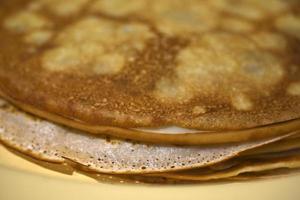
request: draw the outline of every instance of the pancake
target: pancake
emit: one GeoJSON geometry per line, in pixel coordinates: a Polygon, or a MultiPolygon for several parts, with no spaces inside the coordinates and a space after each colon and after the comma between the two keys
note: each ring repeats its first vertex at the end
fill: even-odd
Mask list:
{"type": "Polygon", "coordinates": [[[276,169],[274,170],[269,170],[261,172],[253,173],[247,173],[234,177],[230,178],[231,181],[254,181],[270,179],[287,177],[293,175],[299,175],[300,171],[299,169],[276,169]]]}
{"type": "Polygon", "coordinates": [[[289,156],[277,158],[268,159],[264,161],[250,161],[242,162],[238,165],[224,170],[217,171],[213,171],[209,173],[203,172],[197,173],[197,171],[189,172],[191,171],[176,173],[168,173],[149,175],[150,176],[157,176],[162,177],[179,180],[198,181],[207,181],[225,179],[238,176],[244,173],[251,173],[267,171],[272,170],[285,168],[290,169],[300,169],[300,157],[298,152],[298,155],[289,156]]]}
{"type": "Polygon", "coordinates": [[[298,148],[294,148],[280,152],[271,152],[258,154],[252,155],[240,155],[231,159],[218,163],[217,164],[202,168],[199,168],[195,170],[202,172],[201,171],[207,172],[214,171],[220,171],[231,168],[232,167],[244,162],[256,162],[267,161],[271,159],[278,159],[290,156],[295,156],[299,155],[300,146],[296,147],[298,148]]]}
{"type": "Polygon", "coordinates": [[[251,150],[241,153],[242,156],[246,155],[250,155],[253,156],[265,153],[273,153],[285,151],[289,150],[294,149],[300,148],[300,138],[290,138],[270,144],[264,146],[251,150]]]}
{"type": "MultiPolygon", "coordinates": [[[[260,179],[281,177],[281,176],[293,174],[299,172],[299,168],[294,166],[289,168],[288,169],[287,164],[278,164],[279,168],[267,167],[266,166],[268,163],[279,163],[278,158],[275,159],[278,160],[274,162],[274,158],[269,159],[264,161],[255,159],[243,158],[236,158],[232,165],[230,167],[221,169],[222,168],[217,169],[208,167],[197,169],[197,172],[200,172],[205,175],[205,182],[219,182],[246,181],[260,179]],[[246,167],[249,163],[254,168],[250,170],[251,168],[246,167]],[[257,167],[263,165],[265,167],[259,168],[264,170],[260,171],[257,167]],[[239,174],[236,176],[230,176],[233,174],[239,174]],[[270,168],[270,170],[265,170],[263,169],[270,168]]],[[[143,174],[139,175],[116,175],[99,173],[92,171],[81,165],[77,163],[72,162],[64,163],[65,164],[58,163],[54,163],[40,160],[23,154],[11,149],[8,149],[13,153],[27,160],[45,168],[69,175],[72,175],[75,170],[79,173],[88,176],[101,182],[111,183],[132,184],[153,183],[168,184],[172,183],[173,184],[195,183],[195,180],[188,180],[176,179],[175,177],[167,178],[168,175],[163,174],[151,176],[151,173],[145,177],[143,174]]],[[[282,155],[285,162],[292,160],[291,154],[282,155]]],[[[204,181],[204,180],[198,180],[197,183],[204,181]]],[[[227,162],[233,161],[231,160],[225,161],[227,162]]]]}
{"type": "Polygon", "coordinates": [[[293,135],[294,133],[287,134],[283,136],[270,139],[247,143],[226,145],[194,147],[181,146],[167,146],[137,143],[132,141],[127,141],[108,139],[103,138],[68,128],[59,126],[47,121],[39,119],[35,117],[20,111],[3,101],[0,107],[0,140],[6,145],[10,147],[33,157],[50,162],[59,163],[64,163],[73,162],[95,172],[121,174],[130,174],[162,172],[180,170],[211,165],[233,157],[244,151],[268,144],[293,135]]]}
{"type": "MultiPolygon", "coordinates": [[[[59,1],[41,0],[37,1],[23,0],[2,0],[0,11],[0,89],[2,96],[28,111],[56,122],[71,121],[77,126],[87,131],[141,140],[160,141],[165,138],[172,143],[178,135],[162,135],[158,137],[152,133],[142,134],[131,129],[138,128],[174,126],[200,130],[220,131],[219,136],[203,139],[202,134],[195,133],[198,143],[212,143],[216,137],[227,142],[240,141],[256,138],[251,134],[246,136],[234,131],[228,140],[228,134],[221,131],[248,129],[300,119],[300,22],[299,1],[291,1],[272,0],[267,3],[256,0],[216,0],[212,1],[200,0],[176,1],[166,0],[131,0],[125,3],[120,0],[73,0],[59,1]],[[119,131],[118,127],[131,131],[119,131]],[[98,131],[90,131],[96,127],[98,131]]],[[[193,143],[190,135],[186,144],[193,143]]],[[[260,133],[261,138],[266,136],[260,133]]]]}
{"type": "Polygon", "coordinates": [[[255,141],[272,138],[283,135],[290,132],[294,132],[300,130],[300,119],[292,120],[286,122],[273,124],[268,126],[265,126],[249,129],[230,131],[219,131],[215,132],[207,131],[201,131],[189,130],[176,127],[152,129],[128,129],[116,127],[104,126],[92,126],[84,124],[56,115],[47,113],[30,106],[25,105],[6,96],[8,100],[24,110],[28,111],[51,121],[54,121],[63,125],[91,133],[103,135],[103,134],[125,139],[132,139],[136,141],[141,141],[154,143],[182,145],[204,145],[232,143],[255,141]]]}
{"type": "Polygon", "coordinates": [[[270,158],[278,158],[283,156],[292,155],[297,154],[299,149],[300,149],[300,145],[299,141],[293,141],[292,139],[288,138],[269,144],[253,149],[240,153],[238,157],[235,157],[226,161],[224,161],[207,167],[213,170],[222,170],[233,166],[239,163],[241,160],[254,159],[258,160],[259,159],[264,160],[270,158]]]}
{"type": "MultiPolygon", "coordinates": [[[[286,156],[282,158],[278,159],[275,158],[264,161],[247,160],[241,161],[237,165],[232,167],[228,169],[217,171],[208,171],[202,170],[198,175],[196,170],[195,173],[191,173],[188,171],[185,173],[167,173],[153,174],[126,176],[123,175],[111,176],[111,179],[118,178],[124,179],[121,182],[129,183],[133,183],[132,180],[136,183],[148,183],[171,184],[210,183],[227,183],[235,181],[248,181],[260,179],[273,178],[278,178],[283,176],[292,175],[300,172],[300,160],[299,154],[294,156],[286,156]]],[[[105,178],[105,174],[94,173],[88,172],[83,172],[83,174],[103,182],[103,178],[105,178]]]]}

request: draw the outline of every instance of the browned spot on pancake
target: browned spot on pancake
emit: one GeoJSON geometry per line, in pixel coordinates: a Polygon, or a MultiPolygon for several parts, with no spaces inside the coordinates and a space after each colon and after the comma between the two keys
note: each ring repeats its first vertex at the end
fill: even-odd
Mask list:
{"type": "Polygon", "coordinates": [[[296,37],[299,39],[300,39],[300,13],[297,17],[297,15],[293,15],[289,14],[278,18],[275,23],[276,23],[276,26],[279,30],[296,37]]]}
{"type": "Polygon", "coordinates": [[[266,3],[266,2],[259,0],[241,0],[243,1],[237,0],[216,0],[210,2],[217,7],[219,9],[229,13],[246,19],[255,20],[259,20],[270,14],[276,14],[284,11],[288,8],[289,4],[290,3],[279,0],[271,0],[266,3]]]}
{"type": "Polygon", "coordinates": [[[201,3],[195,3],[195,1],[188,0],[188,1],[175,0],[171,0],[157,1],[151,4],[150,12],[146,12],[147,17],[154,23],[161,32],[171,35],[178,34],[200,33],[211,30],[218,25],[218,12],[211,12],[211,8],[209,4],[205,0],[201,3]]]}
{"type": "Polygon", "coordinates": [[[200,115],[206,113],[206,109],[204,107],[200,106],[195,106],[192,111],[193,114],[196,115],[200,115]]]}
{"type": "Polygon", "coordinates": [[[300,82],[294,82],[296,83],[292,83],[289,85],[287,90],[288,94],[293,95],[295,95],[300,96],[300,82]]]}
{"type": "Polygon", "coordinates": [[[298,19],[300,2],[273,0],[267,2],[256,0],[190,0],[184,1],[132,0],[125,3],[119,0],[101,1],[57,1],[40,0],[40,4],[22,0],[3,0],[0,15],[0,37],[4,39],[0,44],[0,91],[12,98],[41,110],[93,125],[98,125],[131,127],[173,125],[193,128],[217,130],[222,129],[238,129],[264,125],[299,118],[300,108],[300,100],[298,95],[290,95],[288,91],[291,84],[299,82],[300,47],[298,19]]]}
{"type": "Polygon", "coordinates": [[[52,12],[57,15],[66,17],[72,15],[76,14],[91,0],[62,0],[64,1],[58,0],[41,0],[31,3],[29,6],[30,9],[38,10],[44,7],[44,8],[48,9],[52,12]]]}
{"type": "Polygon", "coordinates": [[[221,25],[223,29],[235,32],[250,32],[255,29],[254,28],[253,24],[252,24],[249,22],[248,21],[235,18],[225,18],[221,20],[221,25]]]}
{"type": "Polygon", "coordinates": [[[238,110],[244,111],[251,110],[253,107],[253,105],[251,101],[246,95],[242,94],[237,94],[233,96],[232,97],[232,103],[233,107],[237,109],[238,110]]]}
{"type": "Polygon", "coordinates": [[[96,74],[114,74],[119,72],[124,66],[126,61],[134,57],[135,52],[144,49],[145,41],[154,36],[147,26],[137,23],[120,24],[113,21],[100,19],[93,17],[88,18],[85,18],[67,28],[59,34],[56,40],[57,47],[45,52],[43,59],[43,66],[52,71],[60,71],[77,70],[90,72],[91,71],[96,74]]]}
{"type": "Polygon", "coordinates": [[[181,34],[181,35],[193,33],[201,33],[212,29],[216,27],[218,23],[217,21],[218,13],[214,12],[210,12],[211,7],[209,1],[204,1],[200,4],[196,3],[195,0],[189,0],[185,1],[177,0],[166,0],[162,1],[156,0],[145,0],[141,1],[137,0],[124,1],[120,0],[98,0],[93,4],[92,4],[90,9],[94,12],[103,12],[115,16],[139,16],[143,19],[147,20],[154,24],[158,30],[166,34],[171,35],[181,34]]]}
{"type": "Polygon", "coordinates": [[[4,107],[4,106],[8,104],[3,100],[0,100],[0,108],[4,107]]]}
{"type": "MultiPolygon", "coordinates": [[[[199,95],[212,95],[217,94],[221,96],[225,99],[230,96],[243,91],[262,93],[272,89],[282,78],[284,74],[282,66],[277,58],[268,52],[257,50],[255,44],[248,39],[234,34],[221,34],[211,33],[206,35],[181,51],[177,57],[176,80],[163,78],[158,84],[156,93],[159,98],[167,98],[171,101],[182,100],[187,100],[199,95]]],[[[244,95],[233,97],[233,105],[239,110],[248,110],[252,108],[250,101],[244,95]]]]}
{"type": "Polygon", "coordinates": [[[42,15],[35,12],[31,9],[28,11],[23,11],[12,15],[4,21],[4,27],[12,32],[19,33],[24,33],[25,35],[23,39],[26,43],[35,45],[39,46],[45,43],[51,38],[52,34],[53,34],[51,30],[48,29],[52,27],[52,25],[51,21],[42,15]]]}
{"type": "Polygon", "coordinates": [[[30,33],[26,35],[24,39],[27,43],[31,44],[38,45],[38,46],[44,44],[48,41],[49,41],[53,34],[51,31],[45,30],[38,30],[40,31],[35,31],[30,33]]]}
{"type": "Polygon", "coordinates": [[[286,48],[287,42],[283,36],[277,33],[265,32],[259,32],[261,33],[254,34],[252,37],[253,40],[262,48],[273,50],[283,50],[286,48]]]}
{"type": "Polygon", "coordinates": [[[93,3],[91,4],[90,9],[92,11],[98,11],[103,12],[116,16],[121,16],[128,15],[132,14],[136,12],[141,12],[139,11],[144,10],[145,12],[148,10],[146,10],[148,3],[147,1],[135,0],[126,0],[128,1],[120,0],[97,0],[93,3]]]}
{"type": "Polygon", "coordinates": [[[43,16],[29,11],[21,11],[7,18],[4,22],[4,26],[8,29],[15,32],[28,32],[33,30],[42,28],[47,27],[51,25],[51,22],[43,16]]]}
{"type": "Polygon", "coordinates": [[[250,4],[246,1],[228,1],[216,0],[218,1],[214,1],[213,3],[218,9],[223,10],[231,14],[246,18],[246,19],[255,20],[261,19],[264,15],[262,10],[259,9],[258,10],[256,6],[250,4]]]}

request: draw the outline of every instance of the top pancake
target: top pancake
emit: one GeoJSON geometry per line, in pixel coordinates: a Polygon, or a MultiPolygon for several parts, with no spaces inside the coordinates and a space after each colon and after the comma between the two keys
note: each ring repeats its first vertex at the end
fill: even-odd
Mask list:
{"type": "Polygon", "coordinates": [[[128,1],[116,0],[35,0],[2,0],[0,10],[0,90],[4,96],[42,111],[62,116],[89,125],[101,125],[131,128],[136,127],[152,127],[172,125],[189,128],[213,130],[239,129],[255,127],[300,118],[300,2],[296,0],[272,0],[267,2],[258,0],[187,0],[132,0],[128,1]]]}

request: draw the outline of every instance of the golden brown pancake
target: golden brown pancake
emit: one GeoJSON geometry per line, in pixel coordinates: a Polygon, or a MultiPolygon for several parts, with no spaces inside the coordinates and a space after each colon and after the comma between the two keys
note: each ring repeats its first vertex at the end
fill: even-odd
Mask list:
{"type": "Polygon", "coordinates": [[[259,154],[268,153],[280,152],[289,150],[294,149],[300,148],[300,138],[290,138],[286,139],[279,141],[278,142],[266,145],[243,153],[240,155],[250,155],[254,156],[259,154]]]}
{"type": "MultiPolygon", "coordinates": [[[[13,150],[8,149],[13,153],[21,157],[42,167],[69,175],[72,175],[75,170],[80,173],[102,182],[111,183],[139,184],[144,183],[155,183],[166,184],[175,183],[180,184],[187,183],[210,182],[223,182],[247,180],[247,181],[271,177],[278,177],[299,172],[299,165],[297,168],[297,162],[298,158],[291,155],[287,154],[279,159],[275,157],[267,160],[259,159],[261,160],[245,158],[240,159],[240,158],[233,159],[233,163],[230,167],[217,169],[208,167],[196,169],[190,173],[192,171],[187,171],[183,174],[184,179],[181,172],[179,175],[172,173],[171,174],[165,173],[150,175],[152,174],[144,175],[122,175],[98,173],[90,170],[86,166],[70,161],[66,163],[54,163],[45,161],[31,157],[13,150]],[[193,175],[192,179],[188,178],[193,175]]],[[[229,159],[226,163],[230,163],[229,159]]],[[[221,163],[216,165],[223,165],[221,163]]]]}
{"type": "Polygon", "coordinates": [[[103,173],[126,174],[148,173],[173,171],[208,166],[228,159],[239,155],[241,152],[274,142],[278,141],[287,137],[294,135],[293,133],[269,139],[252,142],[212,146],[197,146],[199,147],[161,145],[137,143],[132,141],[110,140],[68,128],[62,127],[19,111],[3,101],[0,107],[0,141],[10,147],[33,157],[50,162],[59,163],[65,163],[72,162],[82,166],[89,170],[103,173]]]}
{"type": "MultiPolygon", "coordinates": [[[[110,175],[110,180],[117,180],[117,178],[123,179],[120,182],[129,183],[134,183],[132,180],[139,181],[135,183],[164,183],[171,184],[196,183],[221,182],[228,182],[244,180],[254,180],[264,178],[271,178],[280,177],[284,175],[288,175],[296,173],[299,173],[300,165],[299,151],[298,154],[291,155],[287,154],[285,156],[277,158],[275,157],[266,160],[244,159],[240,160],[229,168],[220,170],[210,170],[207,168],[202,168],[180,172],[179,173],[175,172],[152,174],[128,175],[110,175]]],[[[83,174],[103,182],[103,181],[107,181],[108,175],[100,173],[95,173],[91,171],[87,171],[86,169],[77,167],[77,170],[81,170],[83,174]]]]}
{"type": "Polygon", "coordinates": [[[288,156],[295,156],[299,155],[299,145],[298,147],[294,149],[290,149],[285,151],[279,152],[274,152],[264,153],[252,155],[241,155],[241,154],[237,157],[235,157],[226,161],[221,162],[207,167],[202,168],[198,168],[199,172],[209,172],[220,171],[228,169],[238,165],[244,162],[254,162],[252,163],[266,161],[276,158],[274,159],[279,159],[284,158],[288,156]]]}
{"type": "Polygon", "coordinates": [[[20,108],[21,108],[44,118],[76,129],[85,131],[99,135],[105,134],[125,139],[132,139],[136,141],[142,141],[154,143],[182,145],[215,145],[229,143],[235,143],[253,141],[258,141],[264,139],[268,139],[283,135],[292,132],[297,132],[300,128],[300,119],[293,120],[286,122],[273,124],[268,126],[264,126],[250,129],[229,131],[215,131],[217,132],[191,130],[187,129],[187,133],[180,133],[183,128],[174,127],[175,130],[180,130],[179,133],[168,133],[165,128],[155,130],[162,130],[158,132],[150,132],[144,129],[130,129],[106,126],[94,126],[78,123],[76,121],[65,118],[58,115],[53,115],[15,101],[10,98],[6,97],[8,99],[20,108]]]}
{"type": "Polygon", "coordinates": [[[245,173],[252,173],[272,170],[277,169],[300,169],[300,157],[298,152],[298,155],[288,156],[278,158],[268,159],[264,161],[263,160],[257,161],[245,161],[240,163],[236,166],[224,170],[208,172],[202,171],[197,172],[197,170],[191,171],[172,173],[152,174],[148,176],[155,176],[168,178],[180,180],[197,181],[207,181],[224,179],[238,176],[245,173]]]}
{"type": "Polygon", "coordinates": [[[241,154],[237,157],[218,163],[214,165],[208,166],[204,168],[197,168],[201,171],[207,172],[214,171],[219,171],[228,169],[238,165],[241,163],[246,162],[262,162],[274,159],[279,159],[284,158],[290,156],[298,156],[300,151],[299,152],[300,148],[299,146],[296,148],[294,148],[279,152],[272,152],[272,151],[265,153],[250,155],[245,155],[241,154]]]}
{"type": "Polygon", "coordinates": [[[288,177],[292,175],[299,175],[300,171],[299,169],[276,169],[272,170],[268,170],[261,172],[247,173],[234,177],[230,178],[231,181],[253,181],[264,180],[268,179],[281,178],[288,177]]]}
{"type": "MultiPolygon", "coordinates": [[[[174,126],[214,131],[250,128],[298,119],[300,115],[300,22],[299,1],[290,1],[273,0],[266,2],[255,0],[186,0],[131,0],[126,2],[119,0],[70,0],[64,1],[54,0],[2,0],[0,10],[0,91],[4,97],[13,101],[26,110],[61,123],[62,119],[69,120],[90,132],[90,127],[104,127],[98,133],[122,135],[116,131],[105,131],[106,127],[128,128],[174,126]]],[[[251,139],[252,134],[244,136],[238,132],[233,137],[235,141],[251,139]]],[[[144,138],[130,131],[121,137],[132,138],[144,138]]],[[[208,138],[205,143],[210,143],[216,139],[208,138]]],[[[199,140],[202,134],[196,134],[199,140]]]]}
{"type": "MultiPolygon", "coordinates": [[[[285,167],[296,168],[296,163],[286,162],[286,158],[297,155],[297,151],[293,152],[277,152],[280,150],[286,150],[300,147],[293,143],[293,140],[297,139],[298,135],[294,135],[280,141],[275,142],[271,144],[266,144],[262,147],[258,147],[254,154],[246,154],[242,153],[239,157],[220,163],[218,162],[213,165],[179,173],[162,173],[153,175],[151,174],[147,177],[134,175],[134,176],[121,175],[115,176],[104,174],[99,174],[99,171],[83,163],[80,158],[78,162],[67,159],[71,152],[68,146],[67,142],[60,137],[56,137],[54,141],[47,141],[47,137],[45,137],[45,131],[52,138],[55,134],[50,134],[56,131],[60,132],[59,129],[53,127],[44,122],[32,117],[28,116],[22,119],[22,114],[12,108],[3,101],[2,106],[3,111],[11,114],[6,115],[1,113],[1,127],[6,133],[2,133],[0,138],[6,143],[13,146],[13,147],[39,159],[40,160],[33,159],[27,156],[17,153],[26,159],[36,163],[44,167],[64,173],[71,174],[76,169],[87,175],[102,181],[132,183],[136,180],[140,182],[163,183],[185,183],[199,181],[217,181],[230,179],[233,175],[236,179],[245,173],[249,175],[259,172],[276,168],[287,168],[285,167]],[[57,147],[60,141],[67,146],[62,148],[66,156],[64,162],[60,162],[54,159],[46,159],[49,153],[40,148],[40,140],[30,136],[29,132],[35,132],[37,138],[39,136],[47,143],[57,143],[57,147]],[[38,146],[29,152],[30,147],[24,148],[24,144],[20,144],[22,141],[21,137],[25,137],[25,140],[31,141],[33,145],[38,146]],[[42,126],[34,126],[34,122],[38,123],[42,126]],[[25,124],[20,126],[20,120],[25,124]],[[41,162],[40,159],[49,161],[41,162]],[[15,127],[18,127],[22,130],[20,131],[15,127]],[[15,119],[11,116],[15,114],[15,119]],[[44,155],[41,157],[41,151],[44,155]],[[277,161],[280,157],[281,161],[277,161]],[[275,146],[279,148],[274,149],[275,146]]],[[[119,151],[123,151],[122,144],[117,141],[111,141],[115,148],[120,148],[119,151]]],[[[118,158],[116,151],[112,150],[112,154],[107,156],[108,160],[113,156],[117,162],[118,158]]],[[[76,151],[76,143],[80,141],[83,142],[85,141],[77,138],[73,143],[73,151],[76,151]]],[[[138,151],[140,145],[136,143],[136,151],[138,151]]],[[[99,151],[102,151],[103,145],[99,145],[99,151]]],[[[89,152],[89,148],[80,147],[85,150],[89,152]]],[[[109,145],[103,148],[111,148],[113,147],[109,145]]],[[[175,146],[173,152],[178,153],[175,146]]],[[[138,156],[132,154],[133,158],[138,156]]],[[[253,178],[247,176],[249,180],[253,178]]],[[[164,147],[160,148],[163,152],[164,147]]],[[[75,132],[72,134],[81,134],[75,132]]],[[[212,152],[215,149],[211,148],[212,152]]],[[[254,152],[250,150],[249,152],[254,152]]]]}

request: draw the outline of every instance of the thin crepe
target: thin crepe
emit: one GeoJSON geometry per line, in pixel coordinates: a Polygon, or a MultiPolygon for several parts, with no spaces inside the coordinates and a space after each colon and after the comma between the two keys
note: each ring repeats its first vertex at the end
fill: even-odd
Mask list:
{"type": "MultiPolygon", "coordinates": [[[[121,0],[107,1],[71,0],[63,1],[55,1],[1,0],[0,18],[0,89],[5,98],[10,98],[19,103],[24,109],[38,115],[31,107],[49,115],[59,116],[86,128],[102,126],[130,128],[167,126],[172,125],[182,127],[217,131],[250,128],[298,119],[300,115],[300,70],[299,66],[300,38],[299,2],[274,0],[270,2],[241,0],[237,3],[230,0],[207,1],[191,0],[185,1],[175,0],[132,0],[125,4],[121,0]]],[[[246,140],[243,135],[236,131],[235,140],[246,140]]],[[[101,133],[118,135],[120,133],[101,129],[101,133]]],[[[131,132],[127,132],[129,138],[137,137],[131,132]]],[[[50,120],[61,122],[56,117],[50,120]]],[[[215,140],[209,137],[210,142],[215,140]]]]}
{"type": "Polygon", "coordinates": [[[137,141],[150,142],[156,144],[194,145],[219,144],[245,142],[254,141],[281,136],[287,133],[297,131],[300,129],[300,119],[291,120],[286,122],[278,123],[267,126],[258,127],[250,129],[227,131],[220,131],[216,132],[206,131],[202,131],[190,133],[178,133],[174,134],[149,132],[138,129],[129,129],[117,127],[105,126],[93,126],[82,123],[75,120],[65,118],[61,116],[47,113],[30,106],[25,105],[2,94],[8,100],[21,109],[28,111],[51,121],[53,121],[66,126],[98,135],[109,135],[123,139],[131,139],[137,141]]]}
{"type": "Polygon", "coordinates": [[[254,159],[254,160],[249,159],[249,160],[240,161],[239,163],[229,168],[222,170],[214,170],[210,171],[200,170],[198,173],[197,170],[173,173],[152,174],[148,176],[166,177],[165,178],[180,180],[195,181],[210,181],[215,180],[226,179],[238,176],[245,173],[253,173],[260,172],[277,169],[300,169],[300,155],[298,151],[298,154],[287,156],[281,156],[277,158],[275,157],[264,160],[262,159],[258,161],[254,159]]]}
{"type": "Polygon", "coordinates": [[[211,165],[225,160],[235,156],[244,151],[277,141],[286,137],[293,135],[293,133],[287,134],[283,136],[261,141],[240,144],[222,145],[218,146],[190,147],[167,146],[147,144],[141,144],[129,141],[111,140],[87,134],[71,129],[59,126],[24,113],[16,109],[7,103],[3,102],[0,108],[0,140],[7,145],[24,153],[43,160],[60,163],[64,163],[70,160],[85,166],[91,170],[104,173],[143,173],[173,171],[211,165]]]}
{"type": "MultiPolygon", "coordinates": [[[[293,149],[295,149],[300,148],[300,138],[288,138],[283,140],[270,144],[254,149],[241,153],[241,156],[254,156],[266,153],[273,153],[287,151],[293,149]]],[[[298,133],[297,135],[299,135],[298,133]]]]}
{"type": "MultiPolygon", "coordinates": [[[[59,163],[53,163],[36,159],[11,149],[8,149],[13,153],[31,162],[33,162],[45,168],[69,175],[72,175],[75,170],[79,173],[87,176],[102,182],[112,183],[131,184],[153,183],[166,184],[202,183],[206,182],[222,182],[243,181],[247,181],[265,178],[274,178],[299,173],[299,154],[288,153],[280,158],[269,158],[266,160],[260,160],[245,158],[236,158],[237,161],[228,168],[213,170],[209,169],[209,167],[201,168],[201,173],[194,175],[193,179],[189,178],[190,175],[186,176],[162,173],[153,175],[150,174],[146,176],[142,174],[138,175],[122,175],[98,173],[90,170],[87,167],[71,161],[63,164],[59,163]]],[[[233,159],[226,161],[230,163],[233,159]]]]}

